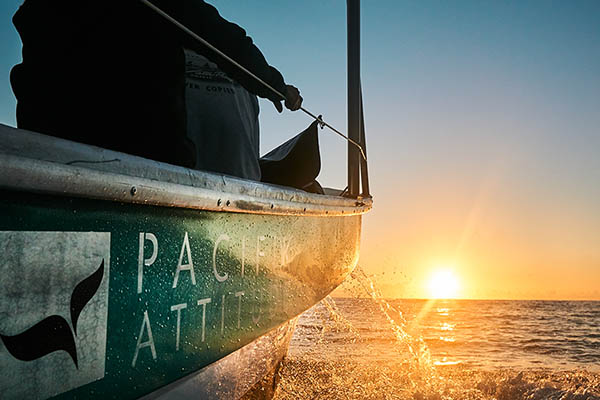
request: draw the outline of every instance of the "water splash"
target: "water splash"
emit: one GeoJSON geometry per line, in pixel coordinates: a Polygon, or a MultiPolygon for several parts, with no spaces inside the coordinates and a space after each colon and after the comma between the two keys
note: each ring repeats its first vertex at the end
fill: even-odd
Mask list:
{"type": "Polygon", "coordinates": [[[381,312],[389,323],[389,327],[397,338],[396,348],[402,349],[403,345],[407,348],[411,356],[411,361],[408,366],[411,370],[410,376],[415,380],[411,380],[415,386],[422,386],[424,380],[426,384],[431,385],[436,377],[429,349],[420,334],[413,334],[409,333],[409,325],[402,312],[394,307],[388,302],[384,298],[379,289],[376,288],[372,279],[358,266],[352,274],[351,278],[356,280],[370,297],[378,306],[381,312]]]}
{"type": "MultiPolygon", "coordinates": [[[[331,399],[395,399],[428,400],[473,399],[498,400],[527,399],[538,400],[547,399],[600,400],[600,374],[587,371],[518,371],[508,368],[499,368],[492,370],[475,369],[467,365],[448,363],[443,365],[433,362],[430,350],[419,332],[419,316],[408,320],[401,311],[384,299],[372,278],[358,267],[347,282],[346,286],[353,288],[352,293],[357,298],[363,298],[367,295],[371,305],[368,309],[383,315],[382,324],[368,329],[384,330],[392,338],[388,351],[397,352],[398,358],[381,357],[377,354],[369,354],[368,341],[374,339],[364,337],[370,333],[361,324],[353,325],[340,308],[332,298],[328,297],[304,315],[299,322],[288,357],[279,373],[280,382],[275,395],[276,399],[301,399],[308,398],[331,399]]],[[[353,315],[353,320],[361,319],[361,315],[353,315]]]]}
{"type": "Polygon", "coordinates": [[[331,296],[328,296],[319,303],[328,311],[327,315],[317,307],[317,309],[322,319],[323,327],[321,339],[325,340],[325,333],[329,331],[337,333],[348,333],[349,337],[346,339],[348,343],[355,343],[360,337],[358,330],[356,330],[349,320],[344,317],[334,300],[331,296]]]}
{"type": "Polygon", "coordinates": [[[346,344],[366,345],[358,329],[342,314],[333,298],[328,296],[320,303],[311,309],[311,319],[319,321],[318,325],[301,323],[298,329],[311,330],[319,329],[318,339],[312,343],[311,349],[306,349],[304,354],[309,354],[312,359],[299,361],[289,357],[282,371],[283,382],[281,392],[285,396],[303,398],[309,385],[312,393],[318,392],[320,397],[329,395],[337,397],[341,388],[352,388],[352,392],[344,395],[359,398],[367,398],[377,392],[373,390],[374,384],[383,387],[393,385],[398,393],[397,383],[401,383],[404,395],[410,394],[410,398],[429,399],[437,399],[437,378],[431,358],[430,352],[421,335],[410,332],[410,325],[401,312],[385,300],[373,281],[361,268],[357,267],[350,279],[350,284],[356,297],[368,296],[378,308],[387,321],[387,329],[394,338],[392,345],[398,354],[398,362],[390,368],[382,366],[366,369],[358,359],[362,357],[351,354],[349,358],[338,354],[341,359],[335,360],[326,351],[328,341],[342,341],[346,344]],[[302,375],[309,376],[315,375],[320,378],[306,381],[302,375]],[[290,379],[293,376],[297,383],[290,386],[290,379]],[[311,373],[306,375],[307,366],[311,373]]]}

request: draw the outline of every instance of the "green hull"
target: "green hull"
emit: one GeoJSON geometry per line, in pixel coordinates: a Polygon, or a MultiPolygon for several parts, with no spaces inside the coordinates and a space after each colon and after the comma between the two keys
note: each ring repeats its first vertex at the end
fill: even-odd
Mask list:
{"type": "Polygon", "coordinates": [[[57,395],[61,398],[137,398],[220,359],[292,318],[316,303],[341,283],[358,262],[361,215],[328,217],[248,214],[194,210],[30,194],[7,190],[0,201],[0,247],[4,252],[0,267],[3,278],[0,288],[0,334],[10,339],[0,342],[0,360],[3,370],[0,386],[4,398],[45,398],[57,395]],[[43,351],[23,357],[28,343],[23,333],[51,315],[62,317],[70,329],[49,328],[29,335],[29,340],[46,343],[48,350],[58,340],[63,347],[40,356],[43,351]],[[75,358],[67,345],[69,334],[75,345],[75,358]],[[73,318],[74,302],[76,311],[81,307],[78,318],[73,318]],[[79,300],[81,290],[90,292],[79,300]],[[57,332],[65,336],[55,340],[57,332]],[[18,359],[37,356],[34,360],[18,359]]]}
{"type": "Polygon", "coordinates": [[[210,397],[226,392],[226,397],[238,397],[278,363],[293,329],[293,318],[322,299],[343,281],[357,264],[362,214],[371,209],[371,200],[321,195],[163,164],[141,158],[0,125],[0,314],[0,397],[9,399],[82,398],[136,398],[149,394],[153,398],[179,393],[210,397]]]}

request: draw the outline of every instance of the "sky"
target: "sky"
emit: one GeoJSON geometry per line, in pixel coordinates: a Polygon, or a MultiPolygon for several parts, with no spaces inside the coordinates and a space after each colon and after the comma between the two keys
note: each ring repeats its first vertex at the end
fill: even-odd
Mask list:
{"type": "MultiPolygon", "coordinates": [[[[364,217],[360,264],[388,297],[436,297],[431,282],[451,275],[456,282],[453,297],[485,299],[600,299],[600,68],[600,1],[504,0],[419,1],[362,0],[361,65],[373,210],[364,217]]],[[[287,82],[299,88],[305,100],[303,105],[339,129],[346,132],[346,24],[344,0],[264,1],[212,0],[223,17],[244,27],[268,60],[282,72],[287,82]]],[[[0,38],[0,123],[15,125],[15,102],[8,80],[9,69],[20,60],[20,40],[9,20],[22,1],[5,0],[0,3],[0,38]]],[[[301,112],[277,114],[270,102],[261,101],[261,153],[265,153],[307,127],[311,120],[301,112]]],[[[346,184],[346,143],[337,136],[324,130],[320,132],[322,169],[318,180],[325,186],[343,188],[346,184]]]]}

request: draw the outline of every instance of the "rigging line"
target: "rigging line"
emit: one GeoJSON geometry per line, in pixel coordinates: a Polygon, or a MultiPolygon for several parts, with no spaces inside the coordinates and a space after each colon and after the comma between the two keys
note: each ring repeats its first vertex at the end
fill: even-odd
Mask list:
{"type": "MultiPolygon", "coordinates": [[[[284,95],[233,59],[224,53],[181,23],[147,0],[140,0],[143,4],[147,6],[157,13],[207,47],[221,56],[256,80],[284,100],[287,98],[284,95]]],[[[319,116],[318,117],[308,110],[300,106],[300,110],[314,119],[321,125],[327,127],[340,136],[358,148],[363,159],[368,160],[362,146],[352,139],[342,133],[326,122],[319,116]]]]}

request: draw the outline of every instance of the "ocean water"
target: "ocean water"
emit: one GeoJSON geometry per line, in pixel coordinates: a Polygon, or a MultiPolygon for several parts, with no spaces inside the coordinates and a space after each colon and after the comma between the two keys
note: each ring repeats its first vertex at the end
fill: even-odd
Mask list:
{"type": "MultiPolygon", "coordinates": [[[[388,300],[389,304],[402,313],[408,324],[406,330],[414,336],[421,336],[430,352],[431,359],[435,365],[465,364],[474,367],[492,369],[507,367],[524,369],[539,368],[565,369],[584,368],[600,372],[600,302],[540,301],[414,300],[388,300]]],[[[402,343],[398,343],[387,319],[372,299],[348,298],[335,298],[334,300],[340,315],[349,322],[358,334],[352,344],[349,332],[342,329],[327,333],[327,348],[317,352],[316,357],[326,357],[343,352],[353,359],[371,362],[396,360],[408,356],[402,343]]],[[[326,307],[322,303],[307,312],[299,319],[289,353],[293,355],[313,352],[315,346],[322,338],[324,319],[328,317],[326,307]]],[[[403,317],[391,314],[398,321],[403,317]]]]}
{"type": "Polygon", "coordinates": [[[380,297],[371,282],[364,283],[371,298],[327,298],[299,318],[286,360],[279,374],[281,379],[275,397],[279,399],[303,398],[463,399],[547,399],[600,400],[600,301],[514,301],[440,300],[387,300],[380,297]]]}

